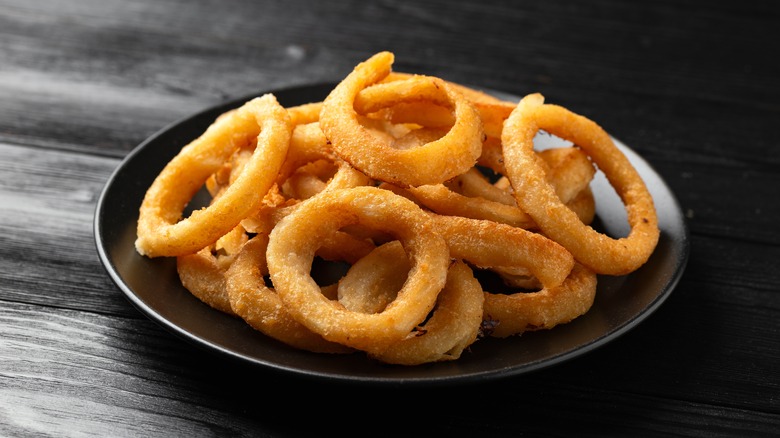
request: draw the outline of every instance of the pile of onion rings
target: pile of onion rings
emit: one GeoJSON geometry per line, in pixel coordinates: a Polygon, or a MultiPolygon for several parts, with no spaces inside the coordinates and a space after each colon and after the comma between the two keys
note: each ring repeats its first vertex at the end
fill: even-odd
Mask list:
{"type": "Polygon", "coordinates": [[[139,211],[136,250],[146,257],[175,257],[181,284],[206,305],[242,320],[267,336],[292,347],[318,353],[343,354],[364,353],[368,359],[390,364],[413,365],[459,359],[479,338],[506,338],[567,323],[588,312],[594,302],[598,275],[625,275],[645,264],[657,245],[659,230],[653,199],[637,171],[598,124],[563,107],[544,103],[542,95],[533,93],[516,102],[503,101],[480,91],[436,77],[393,72],[394,54],[383,51],[358,64],[322,101],[285,108],[269,93],[223,114],[167,164],[148,189],[139,211]],[[589,184],[600,170],[625,204],[630,233],[615,239],[592,228],[596,201],[589,184]],[[540,130],[570,141],[572,145],[535,151],[533,138],[540,130]],[[186,207],[202,188],[212,197],[210,203],[183,218],[186,207]]]}

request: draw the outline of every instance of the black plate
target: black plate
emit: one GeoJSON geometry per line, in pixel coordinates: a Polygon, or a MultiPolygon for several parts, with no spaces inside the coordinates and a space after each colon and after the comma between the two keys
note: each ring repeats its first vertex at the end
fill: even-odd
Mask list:
{"type": "MultiPolygon", "coordinates": [[[[201,134],[217,115],[244,102],[252,95],[204,111],[170,125],[143,142],[124,159],[110,177],[98,201],[94,220],[96,244],[100,259],[112,279],[131,302],[144,314],[175,334],[206,349],[264,367],[308,377],[380,384],[446,384],[481,381],[506,377],[544,368],[573,358],[615,339],[649,316],[672,292],[685,268],[689,252],[688,230],[676,198],[659,175],[638,155],[621,143],[617,142],[645,180],[656,202],[661,233],[657,249],[646,264],[626,277],[600,277],[595,303],[588,313],[572,322],[547,331],[533,332],[506,339],[481,339],[456,361],[409,367],[373,363],[361,354],[329,356],[292,349],[255,331],[242,321],[214,310],[193,297],[180,283],[173,258],[148,259],[139,255],[134,247],[138,209],[147,189],[165,164],[187,143],[201,134]]],[[[592,185],[597,201],[597,220],[600,228],[612,236],[625,235],[627,230],[624,207],[602,175],[598,174],[592,185]]],[[[271,91],[285,107],[322,100],[333,87],[332,82],[271,91]]],[[[554,145],[559,139],[545,135],[538,135],[539,147],[554,145]]],[[[498,93],[502,98],[519,99],[498,93]]]]}

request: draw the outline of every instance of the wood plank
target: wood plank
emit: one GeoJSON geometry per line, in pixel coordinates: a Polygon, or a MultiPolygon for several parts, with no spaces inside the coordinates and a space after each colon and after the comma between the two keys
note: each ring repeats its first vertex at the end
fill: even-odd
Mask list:
{"type": "MultiPolygon", "coordinates": [[[[385,22],[401,21],[410,27],[386,28],[389,49],[398,53],[398,69],[427,73],[521,94],[540,90],[552,101],[568,105],[607,123],[606,112],[628,113],[636,107],[637,116],[655,118],[657,124],[668,123],[670,110],[683,114],[677,126],[706,121],[710,115],[696,115],[701,102],[715,102],[747,108],[776,109],[780,91],[775,83],[779,68],[763,55],[767,43],[777,45],[771,11],[755,10],[755,16],[738,16],[720,6],[705,4],[692,15],[664,3],[651,3],[607,17],[556,2],[544,7],[458,4],[447,5],[448,18],[439,24],[438,4],[374,8],[345,3],[341,8],[327,8],[311,3],[289,3],[289,10],[277,5],[271,13],[258,13],[251,1],[228,8],[209,3],[193,9],[179,3],[80,2],[78,7],[64,7],[60,2],[13,3],[3,10],[0,55],[5,61],[0,73],[0,131],[4,140],[51,146],[51,138],[59,139],[60,147],[83,148],[118,157],[165,124],[217,102],[274,87],[341,77],[357,62],[371,54],[349,42],[372,39],[385,22]],[[362,11],[362,22],[335,32],[320,24],[352,9],[362,11]],[[722,57],[713,58],[698,47],[718,45],[722,57]],[[459,45],[447,44],[453,28],[461,34],[459,45]],[[413,42],[402,38],[411,28],[422,31],[413,42]],[[705,32],[710,26],[728,26],[729,33],[705,32]],[[242,23],[241,16],[255,14],[258,22],[242,23]],[[527,25],[524,33],[501,31],[527,25]],[[764,20],[766,27],[753,23],[756,16],[764,20]],[[313,40],[320,42],[316,49],[308,43],[313,40]],[[495,31],[485,36],[485,26],[495,31]],[[175,20],[167,19],[175,8],[175,20]],[[216,26],[228,22],[235,26],[216,26]]],[[[731,132],[751,132],[750,126],[731,125],[731,132]]],[[[730,117],[734,111],[712,111],[718,117],[730,117]]],[[[623,136],[636,130],[634,121],[626,131],[616,127],[623,136]]]]}
{"type": "Polygon", "coordinates": [[[0,202],[3,206],[0,234],[4,255],[0,260],[0,281],[3,285],[3,300],[83,309],[100,313],[135,314],[103,270],[97,257],[92,224],[97,199],[108,177],[119,161],[114,159],[12,146],[0,143],[0,202]]]}
{"type": "Polygon", "coordinates": [[[224,435],[246,434],[250,431],[249,422],[236,418],[227,421],[218,407],[218,402],[197,394],[199,383],[191,374],[195,367],[176,368],[177,356],[184,355],[197,360],[184,344],[159,332],[159,328],[149,321],[107,317],[96,314],[26,305],[4,305],[0,311],[0,324],[3,334],[0,344],[0,361],[3,365],[0,375],[0,397],[3,401],[0,410],[0,432],[5,436],[24,436],[50,430],[58,430],[68,436],[86,435],[125,436],[133,435],[162,436],[168,432],[178,436],[198,436],[209,433],[224,435]]]}
{"type": "Polygon", "coordinates": [[[322,432],[344,430],[345,422],[334,422],[333,392],[338,390],[345,405],[339,408],[347,422],[376,421],[399,408],[397,396],[424,402],[429,407],[418,412],[414,409],[383,426],[378,436],[404,432],[439,433],[468,425],[501,436],[556,433],[597,434],[607,430],[626,434],[705,433],[710,437],[747,433],[755,437],[774,433],[780,412],[747,411],[725,393],[708,401],[690,401],[707,388],[691,380],[688,399],[674,400],[652,392],[652,384],[678,385],[663,371],[638,378],[631,367],[632,356],[624,351],[620,357],[593,352],[589,357],[507,381],[480,384],[478,388],[461,387],[429,388],[379,388],[356,385],[339,385],[293,378],[217,358],[161,332],[153,323],[68,310],[11,303],[0,308],[0,324],[5,335],[0,340],[2,410],[0,432],[13,436],[56,427],[71,435],[90,434],[124,435],[128,434],[188,436],[192,434],[244,435],[282,430],[287,434],[304,433],[311,424],[289,423],[293,405],[295,414],[321,422],[322,432]],[[594,367],[609,368],[618,380],[594,380],[594,367]],[[441,410],[443,417],[420,424],[419,419],[430,414],[427,409],[441,410]],[[641,386],[622,386],[629,378],[644,381],[641,386]],[[269,388],[269,378],[277,382],[269,388]],[[559,418],[565,412],[566,422],[559,418]]]}

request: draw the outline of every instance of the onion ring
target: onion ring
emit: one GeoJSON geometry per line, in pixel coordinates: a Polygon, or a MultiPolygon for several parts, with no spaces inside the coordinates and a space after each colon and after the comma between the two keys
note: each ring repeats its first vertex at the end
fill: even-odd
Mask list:
{"type": "Polygon", "coordinates": [[[138,252],[149,257],[174,256],[193,253],[211,244],[239,224],[241,220],[259,207],[265,194],[274,182],[288,149],[291,130],[289,116],[273,95],[267,94],[248,102],[227,117],[220,118],[207,129],[205,133],[186,146],[170,161],[156,178],[146,193],[140,208],[135,246],[138,252]],[[187,218],[181,219],[184,207],[205,182],[232,154],[238,144],[244,143],[257,136],[257,145],[244,170],[216,201],[204,209],[195,211],[187,218]]]}
{"type": "Polygon", "coordinates": [[[290,316],[276,292],[265,284],[264,277],[267,273],[266,252],[268,244],[268,235],[257,234],[246,243],[225,274],[226,291],[232,310],[252,327],[268,336],[291,346],[309,351],[331,353],[345,353],[351,350],[339,344],[328,342],[299,323],[290,316]]]}
{"type": "Polygon", "coordinates": [[[265,198],[260,208],[253,214],[242,221],[242,225],[249,231],[255,233],[269,233],[279,220],[290,213],[302,199],[298,197],[285,196],[280,187],[285,185],[290,178],[294,179],[297,172],[306,171],[305,167],[318,162],[322,164],[329,162],[337,168],[336,173],[321,186],[323,191],[333,190],[372,184],[370,178],[333,154],[327,140],[319,127],[318,121],[298,125],[294,128],[287,157],[280,169],[276,184],[265,198]]]}
{"type": "Polygon", "coordinates": [[[368,356],[386,363],[411,366],[427,363],[457,360],[466,348],[476,341],[480,333],[485,295],[480,284],[474,277],[471,269],[463,261],[456,261],[449,269],[446,285],[439,295],[436,307],[427,321],[412,332],[411,336],[380,350],[368,350],[368,356]]]}
{"type": "Polygon", "coordinates": [[[319,120],[319,114],[321,110],[322,104],[321,102],[310,102],[312,103],[303,104],[287,108],[288,114],[290,117],[292,126],[294,127],[300,125],[316,122],[319,120]]]}
{"type": "Polygon", "coordinates": [[[516,206],[516,202],[510,190],[501,186],[499,182],[500,178],[494,184],[478,167],[474,167],[467,172],[456,177],[444,184],[455,192],[470,198],[479,198],[507,205],[516,206]]]}
{"type": "Polygon", "coordinates": [[[490,328],[485,334],[494,337],[506,337],[520,334],[525,331],[547,329],[570,321],[586,312],[592,305],[596,293],[597,277],[592,271],[578,264],[567,250],[553,241],[539,234],[497,223],[450,216],[433,216],[437,227],[446,237],[452,256],[466,261],[480,268],[524,267],[541,283],[541,289],[534,292],[521,291],[505,294],[485,292],[484,320],[490,328]]]}
{"type": "MultiPolygon", "coordinates": [[[[283,195],[289,198],[301,200],[307,199],[319,193],[328,188],[328,182],[332,181],[338,172],[339,168],[338,163],[325,159],[321,159],[307,163],[301,166],[285,181],[282,184],[281,190],[283,195]]],[[[359,185],[369,185],[369,180],[365,176],[359,185]]]]}
{"type": "Polygon", "coordinates": [[[402,197],[376,187],[365,186],[324,192],[303,202],[289,215],[280,221],[271,232],[267,255],[269,274],[278,294],[294,318],[314,332],[322,335],[325,339],[359,349],[380,348],[402,339],[428,315],[445,283],[450,258],[444,238],[434,229],[432,221],[416,204],[402,197]],[[412,268],[406,282],[395,300],[382,312],[371,314],[350,311],[343,306],[324,297],[309,273],[315,251],[324,237],[347,225],[357,224],[390,232],[401,241],[409,257],[412,268]]]}
{"type": "Polygon", "coordinates": [[[645,263],[655,248],[659,237],[658,221],[652,197],[640,176],[625,155],[617,148],[608,134],[597,124],[560,106],[545,104],[541,94],[532,94],[523,98],[506,121],[502,138],[505,166],[519,206],[531,216],[544,233],[571,251],[577,260],[597,273],[612,275],[622,275],[632,272],[645,263]],[[533,138],[540,129],[572,142],[585,151],[604,174],[625,205],[630,231],[627,237],[614,239],[583,223],[574,212],[561,203],[535,159],[533,138]]]}
{"type": "MultiPolygon", "coordinates": [[[[516,103],[500,99],[483,91],[451,81],[445,81],[448,86],[462,95],[472,104],[479,114],[486,135],[500,138],[504,122],[514,108],[516,103]]],[[[429,102],[412,102],[399,105],[392,109],[387,116],[393,123],[406,123],[416,121],[423,117],[425,121],[422,125],[432,127],[442,127],[451,126],[454,121],[451,112],[440,106],[433,105],[429,102]]],[[[408,79],[419,75],[397,72],[392,72],[382,81],[383,83],[408,79]]],[[[368,98],[359,94],[356,104],[362,99],[368,98]]]]}
{"type": "Polygon", "coordinates": [[[402,288],[410,269],[410,264],[401,244],[398,240],[393,240],[376,247],[363,257],[353,263],[345,275],[338,281],[337,299],[347,310],[365,313],[377,313],[383,311],[397,296],[398,291],[402,288]]]}
{"type": "MultiPolygon", "coordinates": [[[[513,194],[491,184],[478,168],[473,167],[463,174],[456,177],[444,184],[428,185],[403,189],[392,189],[396,192],[407,190],[406,196],[437,213],[448,215],[489,220],[531,230],[539,229],[534,220],[519,207],[513,194]]],[[[576,214],[589,221],[593,219],[584,198],[577,198],[582,191],[588,187],[596,171],[585,154],[577,148],[566,147],[542,151],[537,154],[545,169],[549,170],[546,174],[547,180],[554,188],[561,201],[570,208],[577,208],[576,214]]]]}
{"type": "Polygon", "coordinates": [[[184,287],[192,293],[192,295],[211,307],[228,314],[235,315],[231,307],[226,291],[225,274],[242,247],[248,239],[248,237],[241,226],[237,226],[229,233],[218,240],[216,244],[202,249],[194,254],[181,255],[176,258],[177,266],[177,272],[184,287]]]}
{"type": "MultiPolygon", "coordinates": [[[[404,339],[384,349],[367,351],[370,357],[386,363],[410,365],[459,359],[464,349],[477,340],[482,321],[484,296],[481,286],[466,263],[457,260],[449,269],[446,285],[439,295],[436,306],[429,318],[414,330],[404,339]]],[[[410,270],[410,264],[401,244],[396,240],[380,246],[352,266],[338,284],[338,301],[350,310],[371,313],[380,312],[395,298],[410,270]]]]}
{"type": "MultiPolygon", "coordinates": [[[[286,179],[295,168],[308,161],[312,161],[316,158],[334,157],[332,151],[327,144],[327,140],[322,133],[317,124],[321,107],[321,101],[287,108],[287,112],[290,117],[290,122],[293,129],[286,158],[277,181],[286,179]]],[[[232,157],[216,172],[206,182],[209,193],[215,197],[235,180],[243,167],[249,160],[255,147],[255,142],[241,147],[234,152],[232,157]]],[[[235,110],[230,110],[219,117],[226,117],[235,110]]]]}
{"type": "Polygon", "coordinates": [[[503,152],[500,137],[488,136],[483,143],[482,153],[479,158],[477,164],[480,166],[490,169],[495,173],[501,175],[506,175],[506,170],[503,161],[503,152]]]}
{"type": "Polygon", "coordinates": [[[593,221],[595,217],[595,199],[591,187],[587,187],[579,193],[573,200],[566,204],[568,208],[574,212],[583,224],[590,225],[593,221]]]}
{"type": "Polygon", "coordinates": [[[563,283],[554,287],[544,287],[540,290],[532,292],[517,292],[508,294],[485,292],[484,313],[484,320],[489,322],[490,330],[485,331],[484,335],[499,338],[519,335],[527,331],[548,330],[558,325],[568,323],[586,313],[591,307],[595,298],[597,282],[596,274],[579,263],[575,263],[574,267],[563,283]]]}
{"type": "Polygon", "coordinates": [[[440,139],[417,148],[398,150],[372,133],[358,121],[358,114],[354,108],[356,98],[361,91],[376,83],[389,74],[394,57],[392,53],[382,51],[356,66],[352,72],[334,88],[324,101],[320,115],[320,126],[336,152],[343,159],[372,178],[402,186],[415,186],[442,182],[465,171],[475,163],[481,152],[483,132],[479,115],[465,98],[450,89],[444,82],[436,78],[421,77],[403,81],[403,88],[394,82],[378,85],[388,98],[384,101],[369,100],[378,107],[365,110],[375,111],[386,105],[409,98],[434,98],[454,108],[455,122],[445,136],[440,139]]]}
{"type": "Polygon", "coordinates": [[[523,266],[529,268],[532,274],[546,287],[553,287],[562,283],[574,266],[574,258],[565,248],[541,234],[491,221],[466,218],[462,217],[431,214],[437,230],[444,236],[450,249],[451,256],[456,259],[463,259],[480,268],[503,266],[523,266]]]}

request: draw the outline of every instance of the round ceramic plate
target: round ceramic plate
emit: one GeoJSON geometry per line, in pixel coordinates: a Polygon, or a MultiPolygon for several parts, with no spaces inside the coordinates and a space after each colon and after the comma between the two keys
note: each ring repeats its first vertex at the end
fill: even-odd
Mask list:
{"type": "MultiPolygon", "coordinates": [[[[174,258],[148,258],[140,256],[134,248],[138,210],[147,189],[164,166],[187,143],[201,134],[217,115],[239,106],[253,95],[203,111],[166,127],[142,143],[125,158],[110,177],[98,201],[94,220],[96,244],[101,261],[117,286],[141,312],[175,334],[213,352],[271,369],[307,377],[379,384],[447,384],[497,379],[544,368],[573,358],[615,339],[648,317],[672,292],[684,270],[689,252],[689,238],[685,221],[675,197],[660,176],[639,156],[626,146],[616,141],[644,179],[655,199],[661,232],[658,246],[648,262],[635,272],[623,277],[599,277],[596,301],[588,313],[572,322],[546,331],[532,332],[506,339],[482,339],[473,344],[458,360],[412,367],[394,366],[373,362],[361,354],[328,355],[296,350],[267,337],[254,330],[241,320],[216,311],[192,296],[180,283],[174,258]]],[[[615,237],[627,234],[625,210],[618,197],[603,177],[598,173],[592,185],[596,199],[597,215],[594,226],[615,237]]],[[[267,91],[274,93],[282,105],[289,106],[322,100],[333,87],[333,82],[267,91]]],[[[538,149],[566,143],[548,135],[538,135],[538,149]]],[[[518,100],[513,96],[497,93],[501,97],[518,100]]]]}

